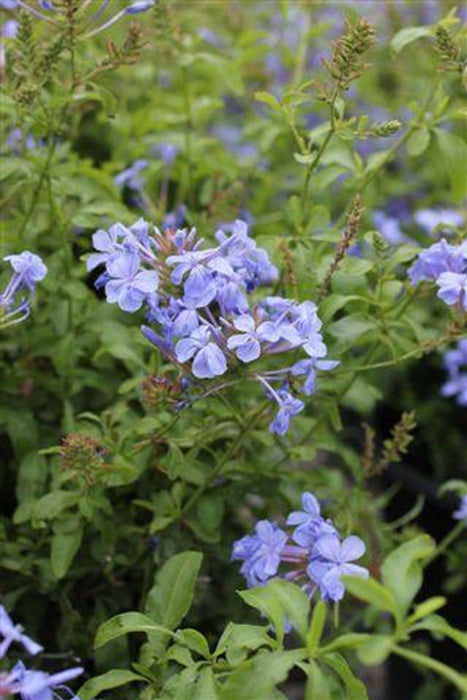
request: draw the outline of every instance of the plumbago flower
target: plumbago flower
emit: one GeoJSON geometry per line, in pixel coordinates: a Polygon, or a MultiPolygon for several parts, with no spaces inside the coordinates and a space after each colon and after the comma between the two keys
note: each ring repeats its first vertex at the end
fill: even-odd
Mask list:
{"type": "Polygon", "coordinates": [[[168,228],[162,232],[141,219],[128,228],[117,222],[108,231],[100,230],[93,235],[93,244],[97,252],[88,256],[87,267],[90,271],[101,265],[106,267],[96,282],[96,287],[104,287],[108,303],[118,303],[122,310],[132,313],[144,307],[148,324],[141,327],[148,340],[160,350],[166,358],[197,379],[216,379],[228,372],[260,382],[269,398],[277,404],[278,413],[270,425],[271,432],[283,435],[287,432],[292,418],[304,409],[304,403],[296,396],[297,392],[308,396],[314,392],[317,370],[332,370],[339,363],[325,359],[327,351],[323,339],[316,305],[310,301],[298,302],[277,296],[269,296],[256,301],[251,297],[258,287],[271,285],[277,278],[278,274],[267,253],[249,236],[247,224],[241,220],[234,221],[230,235],[221,230],[216,232],[217,246],[206,248],[195,230],[168,228]],[[293,362],[261,372],[249,369],[256,361],[294,352],[293,362]],[[295,351],[302,351],[307,359],[297,360],[295,351]]]}
{"type": "MultiPolygon", "coordinates": [[[[0,671],[0,698],[7,698],[17,695],[23,700],[52,700],[61,698],[53,689],[64,690],[70,700],[80,700],[76,697],[63,684],[75,678],[83,673],[84,669],[80,667],[71,668],[51,675],[39,670],[28,670],[21,660],[9,672],[0,671]]],[[[4,607],[0,605],[0,659],[4,658],[12,643],[19,643],[31,655],[38,655],[44,648],[22,632],[22,626],[14,624],[4,607]]]]}
{"type": "Polygon", "coordinates": [[[414,285],[423,280],[434,280],[439,288],[436,295],[448,305],[458,305],[467,312],[467,241],[457,245],[449,244],[443,239],[420,253],[417,260],[409,270],[410,281],[414,285]]]}
{"type": "Polygon", "coordinates": [[[5,327],[22,322],[30,315],[30,302],[34,294],[36,284],[46,276],[47,268],[39,256],[28,251],[24,251],[19,254],[7,256],[3,259],[10,263],[14,271],[0,298],[0,327],[5,327]],[[25,290],[28,296],[20,296],[25,290]]]}
{"type": "Polygon", "coordinates": [[[447,352],[444,358],[444,365],[449,377],[441,389],[441,395],[446,397],[457,396],[457,403],[461,406],[467,406],[467,338],[459,341],[456,348],[447,352]]]}
{"type": "Polygon", "coordinates": [[[453,518],[460,521],[465,521],[467,524],[467,493],[461,497],[461,500],[458,508],[453,514],[453,518]]]}
{"type": "Polygon", "coordinates": [[[293,581],[298,581],[311,597],[318,590],[323,600],[337,602],[343,598],[345,590],[341,577],[345,575],[368,578],[368,570],[354,563],[365,554],[365,543],[358,537],[353,535],[341,540],[336,529],[330,520],[326,520],[321,516],[319,503],[313,494],[306,492],[302,496],[302,511],[295,511],[289,514],[286,524],[294,529],[287,533],[276,524],[266,520],[259,521],[256,526],[254,535],[244,537],[233,544],[232,559],[243,561],[240,571],[244,576],[249,587],[261,585],[277,575],[293,581]],[[282,566],[284,571],[279,573],[282,566]]]}

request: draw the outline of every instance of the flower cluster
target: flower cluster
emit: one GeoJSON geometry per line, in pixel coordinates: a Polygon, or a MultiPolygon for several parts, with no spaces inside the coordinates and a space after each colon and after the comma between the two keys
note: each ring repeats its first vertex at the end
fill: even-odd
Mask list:
{"type": "Polygon", "coordinates": [[[254,535],[246,536],[234,543],[232,559],[243,561],[240,571],[244,576],[249,587],[261,585],[274,576],[280,575],[289,580],[299,582],[310,596],[318,589],[323,600],[337,602],[343,598],[345,589],[340,577],[344,575],[368,578],[368,570],[353,563],[365,553],[365,543],[358,537],[352,535],[342,540],[332,522],[322,517],[318,500],[308,491],[302,495],[302,510],[290,513],[285,523],[292,528],[287,533],[276,524],[267,520],[258,521],[254,535]],[[283,564],[291,568],[282,573],[278,571],[283,564]]]}
{"type": "Polygon", "coordinates": [[[272,356],[301,349],[307,356],[286,367],[247,375],[264,385],[268,396],[278,404],[278,414],[270,426],[271,431],[284,436],[292,419],[305,405],[291,393],[291,387],[297,387],[305,396],[314,392],[316,371],[333,369],[338,362],[324,360],[327,352],[321,333],[321,324],[315,304],[309,301],[299,303],[276,295],[251,303],[249,297],[259,286],[270,285],[277,279],[278,274],[266,251],[258,247],[248,234],[247,224],[240,220],[235,221],[230,236],[220,230],[215,234],[219,245],[204,249],[194,230],[168,229],[161,233],[156,227],[153,231],[147,222],[140,220],[129,228],[117,223],[107,231],[101,230],[93,235],[93,245],[98,252],[87,258],[88,271],[105,264],[105,270],[96,281],[96,286],[105,288],[107,302],[118,304],[122,310],[132,313],[145,306],[148,324],[142,327],[143,333],[167,358],[198,379],[212,379],[223,375],[229,370],[238,370],[267,355],[272,356]]]}
{"type": "Polygon", "coordinates": [[[409,270],[409,278],[413,285],[424,280],[434,280],[438,286],[437,296],[450,306],[458,304],[462,308],[467,311],[467,241],[457,245],[449,244],[443,239],[420,253],[417,260],[409,270]]]}
{"type": "Polygon", "coordinates": [[[13,269],[13,273],[2,294],[0,292],[0,327],[6,327],[23,321],[29,316],[30,310],[30,300],[35,290],[36,284],[44,278],[47,273],[47,268],[40,257],[28,251],[23,251],[22,253],[5,257],[4,260],[9,261],[13,269]],[[28,293],[27,297],[21,296],[21,294],[25,289],[28,293]]]}
{"type": "MultiPolygon", "coordinates": [[[[20,661],[10,670],[6,672],[0,671],[0,698],[8,698],[15,695],[24,700],[51,700],[59,697],[52,689],[56,688],[67,691],[68,700],[79,700],[78,696],[73,695],[69,689],[62,685],[83,673],[84,669],[80,667],[71,668],[51,675],[41,670],[28,670],[24,664],[20,661]]],[[[30,655],[38,655],[44,648],[22,632],[21,626],[14,624],[4,608],[0,604],[0,659],[4,658],[12,643],[20,644],[30,655]]]]}
{"type": "Polygon", "coordinates": [[[462,406],[467,406],[467,338],[459,341],[456,348],[447,352],[444,358],[444,365],[448,375],[448,379],[441,389],[442,396],[457,396],[457,403],[462,406]]]}
{"type": "Polygon", "coordinates": [[[436,231],[459,227],[463,224],[463,217],[461,213],[452,209],[440,208],[438,209],[422,209],[417,211],[414,218],[417,224],[429,234],[434,234],[436,231]]]}

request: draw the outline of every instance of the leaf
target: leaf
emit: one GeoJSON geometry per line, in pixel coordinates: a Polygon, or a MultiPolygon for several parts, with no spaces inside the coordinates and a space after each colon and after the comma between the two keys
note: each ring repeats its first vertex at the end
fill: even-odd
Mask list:
{"type": "Polygon", "coordinates": [[[306,638],[308,652],[310,656],[313,656],[318,648],[323,631],[326,618],[326,611],[327,611],[325,603],[321,600],[319,600],[313,611],[309,630],[306,638]]]}
{"type": "Polygon", "coordinates": [[[466,192],[465,165],[467,161],[467,145],[461,136],[441,129],[435,128],[434,131],[439,148],[440,155],[445,167],[446,174],[451,184],[452,195],[456,201],[460,203],[465,196],[466,192]]]}
{"type": "Polygon", "coordinates": [[[305,592],[294,583],[280,579],[273,579],[269,585],[271,592],[276,598],[283,610],[285,619],[287,619],[304,640],[306,639],[310,606],[310,601],[305,592]]]}
{"type": "Polygon", "coordinates": [[[274,647],[275,642],[269,634],[267,627],[245,624],[237,624],[230,621],[218,642],[214,655],[216,658],[225,653],[229,663],[236,664],[247,657],[250,651],[254,651],[262,646],[274,647]]]}
{"type": "Polygon", "coordinates": [[[308,677],[305,692],[305,700],[331,700],[331,696],[329,689],[328,682],[325,675],[320,667],[313,659],[309,659],[308,664],[300,666],[307,673],[308,677]]]}
{"type": "Polygon", "coordinates": [[[371,638],[371,634],[361,633],[349,633],[347,634],[343,634],[321,648],[320,653],[325,653],[339,650],[340,649],[348,649],[360,646],[364,642],[371,638]]]}
{"type": "Polygon", "coordinates": [[[250,700],[265,700],[280,682],[284,682],[295,663],[303,658],[303,651],[293,650],[294,651],[272,652],[262,651],[252,659],[245,662],[230,675],[219,693],[220,700],[237,700],[244,698],[250,700]]]}
{"type": "Polygon", "coordinates": [[[411,624],[421,619],[426,617],[437,610],[445,605],[447,601],[444,597],[440,596],[436,596],[428,599],[416,606],[414,611],[407,620],[407,624],[411,624]]]}
{"type": "Polygon", "coordinates": [[[115,669],[93,678],[85,682],[78,691],[79,700],[92,700],[103,691],[110,690],[135,681],[148,683],[147,679],[130,671],[121,669],[115,669]]]}
{"type": "Polygon", "coordinates": [[[69,531],[62,532],[58,531],[53,535],[51,543],[51,551],[50,555],[52,572],[57,579],[63,578],[66,574],[76,554],[80,547],[82,541],[84,530],[83,523],[75,518],[73,522],[74,528],[69,531]]]}
{"type": "Polygon", "coordinates": [[[78,503],[80,497],[78,493],[62,490],[57,490],[49,493],[40,498],[34,506],[33,517],[38,520],[54,519],[65,510],[72,507],[78,503]]]}
{"type": "Polygon", "coordinates": [[[427,535],[421,535],[402,544],[387,556],[381,567],[383,582],[393,593],[399,607],[402,612],[407,610],[422,584],[422,568],[420,563],[433,553],[435,546],[434,541],[427,535]]]}
{"type": "Polygon", "coordinates": [[[369,639],[360,646],[357,651],[357,656],[362,663],[367,666],[372,666],[382,664],[390,654],[393,641],[392,637],[387,635],[372,635],[370,639],[369,639]]]}
{"type": "Polygon", "coordinates": [[[282,107],[278,100],[271,94],[267,92],[263,91],[258,91],[254,93],[254,98],[258,101],[267,104],[273,109],[277,111],[281,111],[282,107]]]}
{"type": "Polygon", "coordinates": [[[343,682],[347,692],[347,696],[348,700],[368,700],[368,694],[365,685],[353,674],[351,669],[345,659],[340,654],[334,653],[323,656],[322,661],[332,668],[341,679],[343,682]]]}
{"type": "Polygon", "coordinates": [[[407,142],[407,149],[409,156],[414,157],[421,155],[425,151],[429,145],[431,138],[431,133],[427,127],[422,127],[413,133],[412,133],[407,142]]]}
{"type": "Polygon", "coordinates": [[[175,638],[178,643],[187,646],[190,650],[194,651],[204,658],[209,658],[210,652],[208,644],[205,637],[198,631],[194,629],[188,628],[187,629],[179,630],[176,634],[175,638]]]}
{"type": "Polygon", "coordinates": [[[192,696],[193,700],[217,700],[219,697],[216,687],[215,678],[213,670],[206,667],[201,669],[192,696]]]}
{"type": "Polygon", "coordinates": [[[332,323],[328,326],[328,331],[333,337],[344,340],[347,344],[352,344],[353,341],[374,329],[374,321],[365,317],[359,313],[355,313],[338,320],[332,323]]]}
{"type": "Polygon", "coordinates": [[[399,53],[404,48],[418,39],[428,36],[432,34],[432,28],[419,26],[417,27],[405,27],[397,32],[391,41],[391,47],[395,53],[399,53]]]}
{"type": "Polygon", "coordinates": [[[281,643],[284,635],[284,612],[269,584],[265,586],[251,589],[247,591],[240,591],[239,594],[244,601],[250,606],[255,608],[268,618],[274,627],[277,638],[281,643]]]}
{"type": "Polygon", "coordinates": [[[145,611],[153,620],[170,629],[176,629],[190,608],[194,596],[195,586],[202,560],[202,554],[194,551],[187,551],[173,556],[167,561],[156,575],[155,582],[148,594],[145,611]]]}
{"type": "Polygon", "coordinates": [[[158,632],[165,636],[172,636],[171,630],[157,624],[148,616],[137,612],[129,612],[114,616],[105,622],[98,628],[95,639],[94,648],[96,649],[113,640],[130,633],[140,632],[147,634],[154,632],[158,632]]]}
{"type": "Polygon", "coordinates": [[[396,614],[397,610],[396,602],[393,593],[373,578],[365,579],[354,577],[342,577],[342,580],[345,584],[346,589],[353,595],[362,600],[372,605],[377,609],[396,614]]]}
{"type": "Polygon", "coordinates": [[[426,630],[444,637],[447,636],[461,646],[462,648],[467,650],[467,631],[459,630],[453,627],[442,617],[438,615],[430,615],[414,626],[413,630],[426,630]]]}

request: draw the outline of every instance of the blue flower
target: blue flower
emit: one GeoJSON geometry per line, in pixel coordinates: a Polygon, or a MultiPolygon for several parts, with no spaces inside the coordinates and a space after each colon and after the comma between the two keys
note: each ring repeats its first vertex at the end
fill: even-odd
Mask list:
{"type": "MultiPolygon", "coordinates": [[[[51,675],[41,671],[34,671],[26,669],[20,661],[13,669],[10,675],[10,686],[14,693],[18,694],[24,700],[53,700],[56,696],[52,689],[57,687],[64,688],[63,684],[75,678],[83,673],[84,669],[80,667],[71,668],[51,675]]],[[[78,697],[72,694],[69,700],[79,700],[78,697]]]]}
{"type": "Polygon", "coordinates": [[[436,229],[446,227],[458,227],[462,225],[463,221],[463,216],[455,210],[443,208],[439,209],[424,209],[417,211],[414,218],[417,224],[429,234],[434,233],[436,229]]]}
{"type": "Polygon", "coordinates": [[[136,14],[147,11],[151,7],[155,5],[156,0],[140,0],[133,3],[126,8],[125,11],[126,14],[136,14]]]}
{"type": "Polygon", "coordinates": [[[385,239],[390,245],[397,245],[408,242],[411,240],[402,232],[400,222],[397,218],[388,216],[382,211],[375,211],[373,214],[374,221],[378,229],[385,239]]]}
{"type": "Polygon", "coordinates": [[[334,369],[340,364],[339,361],[327,360],[318,360],[310,358],[310,359],[299,360],[291,367],[290,372],[293,376],[305,376],[305,380],[300,391],[307,396],[309,396],[314,393],[315,389],[316,375],[316,369],[326,371],[334,369]]]}
{"type": "Polygon", "coordinates": [[[278,339],[277,329],[273,323],[267,321],[262,323],[256,328],[254,319],[250,314],[246,314],[233,319],[233,326],[242,333],[230,337],[227,342],[228,348],[234,350],[237,357],[243,362],[248,363],[258,359],[261,353],[261,348],[260,341],[276,342],[278,339]]]}
{"type": "Polygon", "coordinates": [[[273,433],[282,436],[286,434],[289,428],[290,422],[293,417],[303,410],[305,404],[301,400],[294,398],[291,394],[284,390],[280,390],[279,392],[273,392],[277,395],[275,397],[279,405],[279,410],[276,416],[269,426],[269,430],[273,433]]]}
{"type": "Polygon", "coordinates": [[[148,161],[143,159],[138,159],[128,168],[119,173],[115,178],[115,182],[119,188],[127,187],[132,190],[136,191],[140,191],[144,188],[145,180],[140,175],[141,171],[145,169],[148,165],[148,161]]]}
{"type": "Polygon", "coordinates": [[[467,521],[467,493],[461,497],[461,500],[458,508],[453,514],[453,518],[462,521],[467,521]]]}
{"type": "Polygon", "coordinates": [[[342,599],[346,590],[340,576],[354,576],[362,578],[368,578],[369,574],[368,570],[351,562],[362,557],[365,551],[365,544],[359,537],[353,536],[348,537],[341,542],[337,534],[328,534],[319,538],[314,545],[314,555],[307,568],[308,575],[312,581],[318,585],[323,600],[331,600],[336,602],[342,599]]]}
{"type": "Polygon", "coordinates": [[[227,365],[225,357],[221,349],[212,340],[212,331],[206,326],[202,326],[194,330],[190,337],[179,340],[175,347],[176,356],[178,361],[183,363],[193,358],[192,371],[194,375],[199,378],[212,378],[224,374],[227,369],[227,365]]]}
{"type": "Polygon", "coordinates": [[[162,143],[153,147],[152,151],[160,157],[166,167],[172,165],[180,149],[176,146],[168,143],[162,143]]]}
{"type": "Polygon", "coordinates": [[[287,525],[297,526],[294,531],[292,537],[297,544],[311,550],[320,536],[327,534],[336,534],[336,530],[332,524],[321,516],[319,503],[315,496],[309,492],[305,492],[302,496],[302,503],[303,511],[295,511],[289,514],[287,521],[287,525]]]}
{"type": "Polygon", "coordinates": [[[4,657],[10,646],[14,642],[21,644],[30,655],[36,655],[44,648],[26,635],[23,634],[23,628],[19,625],[15,625],[7,613],[4,607],[0,605],[0,659],[4,657]]]}
{"type": "Polygon", "coordinates": [[[175,265],[171,278],[172,282],[178,285],[183,282],[184,290],[184,301],[193,304],[197,307],[207,306],[216,296],[217,288],[213,272],[217,271],[225,275],[233,274],[233,270],[227,262],[215,254],[211,249],[207,251],[190,251],[181,255],[169,256],[166,261],[168,265],[175,265]]]}
{"type": "Polygon", "coordinates": [[[446,353],[444,360],[444,366],[448,373],[448,379],[442,387],[441,392],[441,396],[456,396],[458,405],[467,406],[467,338],[459,341],[456,348],[446,353]]]}
{"type": "Polygon", "coordinates": [[[437,294],[437,296],[441,299],[448,305],[454,305],[458,303],[467,311],[467,273],[444,272],[438,276],[436,281],[439,287],[437,294]]]}
{"type": "Polygon", "coordinates": [[[287,534],[280,529],[276,524],[266,520],[262,520],[257,523],[255,530],[255,535],[245,537],[234,543],[232,560],[245,560],[240,570],[245,577],[249,587],[263,583],[277,573],[281,560],[281,553],[287,543],[287,534]]]}
{"type": "Polygon", "coordinates": [[[464,271],[465,261],[467,257],[467,248],[466,244],[456,246],[448,244],[445,239],[443,239],[420,253],[417,260],[409,270],[409,276],[410,280],[413,285],[422,280],[436,280],[443,272],[456,272],[461,273],[464,271]]]}
{"type": "Polygon", "coordinates": [[[156,291],[158,286],[158,274],[154,271],[140,270],[140,257],[135,253],[124,253],[109,259],[107,266],[107,272],[110,278],[105,285],[106,296],[108,303],[117,303],[122,310],[132,313],[140,309],[147,295],[156,291]]]}
{"type": "Polygon", "coordinates": [[[21,254],[6,256],[4,260],[9,261],[17,276],[14,283],[16,288],[23,287],[27,287],[32,293],[37,282],[41,281],[47,275],[47,268],[39,256],[24,250],[21,254]]]}

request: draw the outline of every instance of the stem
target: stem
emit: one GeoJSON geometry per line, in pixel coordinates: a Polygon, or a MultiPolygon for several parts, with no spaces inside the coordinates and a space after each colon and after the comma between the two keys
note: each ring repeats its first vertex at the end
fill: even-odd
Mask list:
{"type": "Polygon", "coordinates": [[[49,133],[49,140],[47,156],[36,187],[33,194],[30,205],[26,213],[25,217],[18,233],[18,238],[21,239],[32,215],[36,206],[42,187],[47,176],[48,172],[56,147],[56,139],[51,137],[49,133]]]}
{"type": "Polygon", "coordinates": [[[224,457],[212,471],[206,480],[192,495],[183,507],[181,512],[181,516],[186,515],[203,494],[208,486],[218,477],[235,452],[241,447],[248,435],[259,419],[266,408],[270,403],[268,398],[251,417],[249,422],[243,429],[237,441],[232,441],[229,448],[225,454],[224,457]]]}
{"type": "Polygon", "coordinates": [[[456,525],[441,541],[436,548],[435,552],[429,557],[425,559],[424,566],[431,564],[435,559],[445,552],[450,545],[451,545],[464,530],[467,524],[462,520],[456,524],[456,525]]]}
{"type": "Polygon", "coordinates": [[[424,666],[447,679],[464,693],[467,693],[467,680],[463,678],[461,674],[442,663],[432,658],[411,650],[397,646],[393,646],[392,649],[393,653],[417,664],[424,666]]]}

